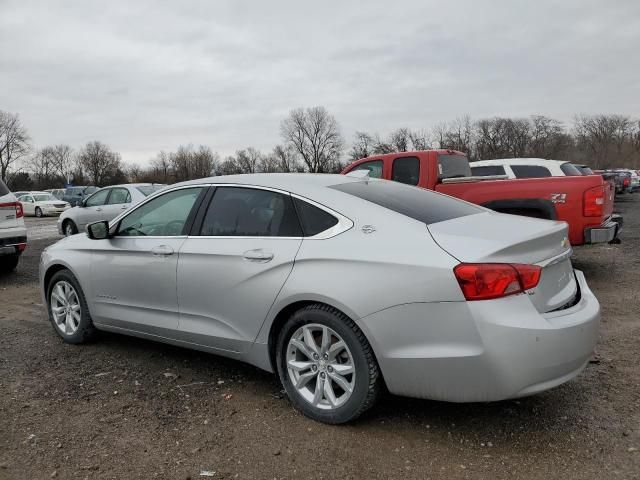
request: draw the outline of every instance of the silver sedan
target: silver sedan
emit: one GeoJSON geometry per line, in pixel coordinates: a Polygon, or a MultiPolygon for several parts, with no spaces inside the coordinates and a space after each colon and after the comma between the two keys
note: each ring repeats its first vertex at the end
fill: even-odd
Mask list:
{"type": "Polygon", "coordinates": [[[79,205],[65,211],[59,218],[57,224],[58,231],[61,235],[70,236],[84,231],[87,224],[99,221],[110,221],[132,206],[142,201],[150,194],[162,189],[165,185],[159,184],[139,183],[137,184],[125,184],[106,187],[96,191],[79,205]]]}
{"type": "Polygon", "coordinates": [[[68,343],[82,343],[102,330],[142,337],[235,358],[277,373],[293,405],[311,418],[332,424],[355,419],[372,405],[384,385],[394,394],[457,402],[491,401],[530,395],[559,385],[578,375],[588,362],[598,337],[599,305],[580,272],[572,269],[566,224],[501,214],[443,195],[394,182],[338,175],[260,174],[209,178],[167,187],[111,221],[90,224],[85,235],[68,236],[43,252],[40,270],[41,287],[54,331],[68,343]]]}

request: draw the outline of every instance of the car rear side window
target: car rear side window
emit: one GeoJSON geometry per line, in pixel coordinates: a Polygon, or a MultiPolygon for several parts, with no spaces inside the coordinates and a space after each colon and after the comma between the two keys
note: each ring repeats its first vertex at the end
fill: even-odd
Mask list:
{"type": "Polygon", "coordinates": [[[438,179],[441,180],[449,178],[462,178],[471,176],[471,171],[468,159],[466,156],[460,155],[438,155],[438,179]]]}
{"type": "Polygon", "coordinates": [[[382,178],[383,168],[383,160],[374,160],[372,161],[364,162],[354,167],[351,171],[362,170],[369,170],[369,178],[382,178]]]}
{"type": "Polygon", "coordinates": [[[429,225],[440,222],[483,212],[483,209],[460,200],[423,189],[404,185],[400,183],[382,180],[374,181],[365,182],[352,182],[331,186],[330,188],[355,196],[429,225]]]}
{"type": "Polygon", "coordinates": [[[305,201],[295,198],[294,199],[295,206],[299,217],[305,237],[309,237],[314,236],[333,227],[338,223],[338,219],[329,213],[305,201]]]}
{"type": "Polygon", "coordinates": [[[200,235],[205,236],[235,236],[258,237],[298,237],[303,236],[291,196],[269,190],[239,187],[217,187],[202,224],[200,235]]]}
{"type": "Polygon", "coordinates": [[[111,205],[122,204],[131,202],[131,196],[128,190],[124,188],[113,188],[110,195],[108,200],[108,204],[111,205]]]}
{"type": "Polygon", "coordinates": [[[409,185],[417,185],[419,181],[420,168],[419,159],[416,157],[401,157],[393,160],[392,169],[392,180],[409,185]]]}
{"type": "Polygon", "coordinates": [[[533,178],[552,177],[551,172],[546,167],[534,165],[511,165],[511,168],[517,179],[518,178],[533,178]]]}
{"type": "Polygon", "coordinates": [[[562,163],[560,167],[563,173],[567,176],[582,176],[583,174],[579,168],[572,164],[567,162],[568,163],[562,163]]]}
{"type": "Polygon", "coordinates": [[[471,163],[471,172],[473,176],[486,176],[505,175],[505,171],[503,166],[497,166],[499,165],[491,166],[479,166],[475,167],[471,163]]]}

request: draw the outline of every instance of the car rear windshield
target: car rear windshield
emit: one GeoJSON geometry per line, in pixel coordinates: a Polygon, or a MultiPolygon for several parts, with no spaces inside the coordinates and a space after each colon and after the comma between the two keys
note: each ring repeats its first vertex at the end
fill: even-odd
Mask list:
{"type": "Polygon", "coordinates": [[[570,163],[563,163],[560,167],[563,172],[566,176],[582,176],[583,174],[576,166],[570,163]]]}
{"type": "Polygon", "coordinates": [[[452,178],[471,177],[471,170],[467,156],[447,155],[438,155],[438,177],[440,180],[448,178],[452,178]]]}
{"type": "Polygon", "coordinates": [[[52,194],[46,193],[48,194],[34,194],[33,196],[36,202],[57,200],[56,199],[52,194]]]}
{"type": "Polygon", "coordinates": [[[428,225],[460,217],[481,213],[483,209],[459,200],[441,194],[416,187],[406,185],[396,182],[384,180],[372,180],[368,182],[352,182],[331,186],[330,188],[352,195],[406,216],[424,223],[428,225]]]}
{"type": "Polygon", "coordinates": [[[0,196],[3,196],[9,194],[10,192],[9,190],[2,180],[0,180],[0,196]]]}
{"type": "Polygon", "coordinates": [[[136,187],[137,190],[141,192],[144,196],[148,196],[153,193],[165,187],[165,185],[150,185],[146,186],[140,186],[136,187]]]}

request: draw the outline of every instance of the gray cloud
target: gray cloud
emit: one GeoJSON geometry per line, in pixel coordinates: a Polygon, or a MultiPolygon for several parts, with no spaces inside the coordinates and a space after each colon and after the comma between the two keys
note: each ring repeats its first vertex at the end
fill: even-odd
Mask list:
{"type": "Polygon", "coordinates": [[[76,147],[89,140],[100,139],[122,153],[125,160],[143,162],[162,149],[172,149],[182,143],[204,143],[223,154],[250,145],[267,150],[279,141],[279,122],[292,107],[324,105],[337,117],[348,139],[355,129],[385,132],[400,125],[419,129],[467,113],[475,116],[547,114],[568,121],[573,113],[615,112],[638,115],[640,60],[636,51],[640,41],[640,3],[636,1],[494,2],[437,2],[433,1],[359,2],[240,1],[132,2],[43,2],[0,0],[0,109],[20,113],[36,144],[68,143],[76,147]]]}

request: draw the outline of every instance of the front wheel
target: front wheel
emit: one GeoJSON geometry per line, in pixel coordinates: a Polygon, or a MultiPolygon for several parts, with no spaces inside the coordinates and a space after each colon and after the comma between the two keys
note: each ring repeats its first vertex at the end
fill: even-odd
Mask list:
{"type": "Polygon", "coordinates": [[[64,235],[68,237],[69,236],[74,235],[78,233],[78,230],[76,226],[73,221],[69,220],[68,220],[64,222],[63,227],[64,235]]]}
{"type": "Polygon", "coordinates": [[[337,424],[348,422],[358,417],[374,404],[380,390],[381,379],[378,365],[370,345],[364,335],[352,320],[342,313],[328,306],[318,304],[308,306],[298,311],[285,323],[278,337],[276,355],[279,377],[294,407],[310,418],[326,423],[337,424]]]}
{"type": "Polygon", "coordinates": [[[83,343],[95,336],[95,331],[84,294],[75,276],[69,270],[61,270],[53,275],[47,291],[48,311],[50,320],[56,332],[65,342],[75,344],[83,343]]]}

